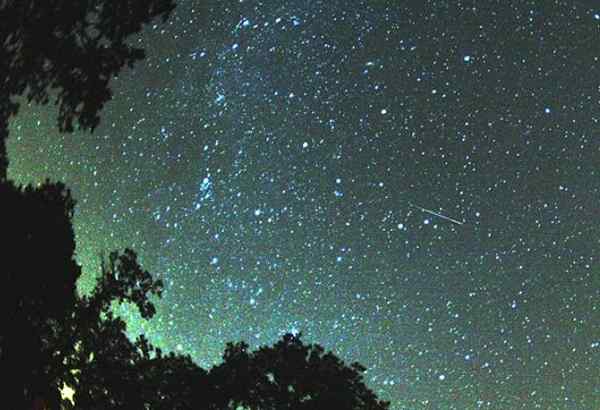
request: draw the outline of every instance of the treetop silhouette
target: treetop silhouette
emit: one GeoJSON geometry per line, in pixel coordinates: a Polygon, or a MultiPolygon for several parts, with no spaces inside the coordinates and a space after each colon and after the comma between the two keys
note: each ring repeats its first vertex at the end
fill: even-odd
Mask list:
{"type": "Polygon", "coordinates": [[[127,43],[128,38],[141,31],[143,25],[159,17],[165,22],[176,5],[173,0],[0,0],[0,115],[0,180],[6,179],[6,146],[8,119],[17,113],[19,106],[14,97],[23,96],[30,102],[46,105],[51,99],[58,107],[57,125],[61,132],[72,132],[76,123],[84,130],[93,130],[100,121],[99,112],[112,95],[108,82],[126,66],[132,67],[135,62],[145,58],[144,50],[127,43]]]}
{"type": "Polygon", "coordinates": [[[321,409],[355,410],[359,409],[384,410],[389,408],[389,403],[378,400],[376,396],[364,383],[362,374],[366,369],[356,362],[348,366],[331,352],[326,353],[320,345],[303,343],[300,336],[287,334],[272,347],[263,347],[254,352],[249,353],[247,344],[243,342],[235,344],[229,343],[223,357],[224,363],[210,370],[209,379],[215,391],[217,408],[284,409],[302,410],[321,409]]]}
{"type": "Polygon", "coordinates": [[[135,251],[113,252],[101,265],[101,274],[91,295],[79,295],[75,285],[82,272],[75,260],[75,241],[72,220],[75,203],[69,190],[61,183],[45,182],[35,187],[21,187],[7,180],[6,143],[9,119],[18,112],[18,96],[36,104],[46,104],[52,100],[58,105],[58,130],[71,133],[76,125],[81,129],[93,130],[99,123],[99,112],[111,96],[110,79],[145,56],[144,51],[127,43],[127,39],[154,18],[167,19],[174,7],[174,0],[0,0],[0,187],[2,251],[0,313],[0,378],[3,382],[3,406],[12,409],[211,409],[231,409],[240,406],[258,410],[293,409],[386,410],[389,404],[379,400],[363,381],[364,368],[356,363],[348,366],[332,353],[317,345],[304,345],[299,336],[287,335],[273,346],[250,352],[246,343],[228,344],[221,364],[208,371],[201,368],[188,356],[164,354],[142,335],[132,342],[126,334],[126,323],[111,310],[115,302],[135,305],[143,319],[151,319],[156,311],[151,296],[161,297],[162,283],[140,267],[135,251]],[[60,395],[64,385],[72,386],[75,405],[60,395]]]}

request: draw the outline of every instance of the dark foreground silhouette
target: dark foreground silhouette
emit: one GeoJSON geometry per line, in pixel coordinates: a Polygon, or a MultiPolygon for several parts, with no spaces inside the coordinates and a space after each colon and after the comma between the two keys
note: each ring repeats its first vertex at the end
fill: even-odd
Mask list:
{"type": "Polygon", "coordinates": [[[75,123],[82,129],[93,130],[100,122],[99,112],[112,95],[108,82],[126,66],[132,67],[134,63],[144,58],[144,50],[127,43],[128,37],[141,31],[143,26],[156,18],[167,19],[175,6],[174,0],[0,0],[0,179],[6,179],[6,139],[8,135],[8,119],[17,113],[19,105],[14,97],[24,96],[27,101],[45,105],[52,100],[58,107],[58,127],[60,131],[73,132],[75,123]]]}
{"type": "Polygon", "coordinates": [[[2,409],[235,409],[241,407],[253,409],[387,409],[389,405],[379,400],[365,385],[362,377],[363,367],[356,363],[348,366],[318,345],[305,345],[298,336],[286,335],[276,345],[249,352],[245,343],[228,344],[221,364],[207,371],[196,365],[190,357],[163,352],[151,345],[143,335],[133,342],[126,335],[126,323],[111,312],[115,303],[129,303],[137,307],[143,319],[151,319],[155,312],[150,296],[160,296],[162,284],[140,267],[134,251],[114,252],[102,263],[101,276],[90,295],[79,295],[75,285],[82,272],[74,259],[75,243],[72,221],[74,202],[68,189],[62,184],[48,181],[38,186],[17,186],[7,178],[8,159],[6,153],[9,119],[18,112],[18,99],[24,97],[29,103],[46,104],[52,99],[58,106],[58,130],[69,133],[75,128],[93,130],[99,123],[99,111],[112,95],[108,82],[126,66],[131,66],[144,57],[144,50],[129,45],[126,40],[155,18],[167,19],[174,6],[174,0],[0,0],[0,233],[2,241],[0,272],[0,379],[2,383],[2,409]],[[70,397],[64,396],[65,385],[72,389],[70,397]]]}
{"type": "Polygon", "coordinates": [[[50,409],[73,408],[71,400],[61,397],[60,391],[66,384],[74,390],[73,400],[77,409],[233,409],[240,407],[254,409],[387,409],[389,404],[380,401],[365,385],[362,377],[363,367],[356,363],[348,366],[332,353],[326,353],[319,345],[305,345],[300,338],[289,334],[273,346],[249,352],[245,343],[228,344],[223,357],[223,363],[207,371],[196,365],[189,356],[165,354],[153,346],[141,335],[134,343],[125,335],[126,326],[122,319],[113,315],[111,305],[126,302],[137,307],[142,317],[150,320],[156,311],[149,296],[160,296],[162,284],[141,268],[132,249],[112,254],[102,265],[102,274],[90,295],[80,297],[76,290],[76,282],[82,272],[74,260],[75,241],[71,221],[74,203],[68,190],[61,184],[45,183],[37,187],[17,187],[10,181],[0,182],[0,197],[2,204],[1,224],[4,241],[1,276],[3,293],[0,304],[0,377],[3,381],[3,401],[12,409],[50,409]]]}

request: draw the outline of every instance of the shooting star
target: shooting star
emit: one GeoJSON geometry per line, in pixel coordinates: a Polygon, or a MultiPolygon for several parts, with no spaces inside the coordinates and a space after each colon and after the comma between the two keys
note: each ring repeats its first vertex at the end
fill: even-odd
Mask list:
{"type": "Polygon", "coordinates": [[[422,207],[411,203],[408,203],[412,206],[424,212],[438,217],[456,224],[460,225],[464,225],[464,222],[459,221],[455,219],[439,213],[422,207]]]}

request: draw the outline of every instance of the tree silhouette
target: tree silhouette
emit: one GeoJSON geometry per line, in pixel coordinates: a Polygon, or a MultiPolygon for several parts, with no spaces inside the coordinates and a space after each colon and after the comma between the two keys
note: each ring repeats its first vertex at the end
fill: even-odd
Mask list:
{"type": "MultiPolygon", "coordinates": [[[[30,408],[34,405],[57,408],[60,401],[59,388],[71,375],[75,339],[92,333],[82,325],[99,322],[93,313],[104,312],[98,306],[105,306],[108,296],[137,303],[144,315],[150,313],[150,306],[142,301],[148,288],[140,288],[124,282],[98,293],[92,301],[77,299],[75,282],[82,272],[74,260],[75,243],[71,221],[74,203],[64,185],[47,182],[39,187],[18,187],[6,180],[7,168],[6,144],[9,118],[18,112],[17,97],[23,96],[30,102],[45,104],[52,100],[59,106],[58,125],[60,131],[72,132],[75,122],[83,129],[93,130],[99,122],[99,111],[111,95],[109,81],[126,65],[130,66],[145,56],[143,50],[126,44],[128,37],[140,31],[144,24],[159,16],[166,19],[174,7],[173,0],[126,0],[122,1],[92,0],[86,1],[0,0],[0,148],[0,195],[2,206],[2,232],[4,241],[2,276],[5,291],[0,303],[0,375],[4,383],[4,400],[14,408],[30,408]]],[[[118,323],[107,321],[114,328],[118,323]]]]}
{"type": "Polygon", "coordinates": [[[144,358],[144,352],[149,352],[153,349],[145,342],[137,346],[131,343],[125,334],[126,326],[122,319],[113,316],[112,303],[131,303],[137,307],[142,317],[148,319],[154,315],[155,307],[148,298],[151,295],[161,296],[162,282],[153,280],[150,274],[139,266],[135,252],[127,248],[123,254],[115,252],[110,254],[108,263],[102,263],[102,274],[90,296],[80,297],[75,316],[75,330],[70,337],[73,350],[68,367],[77,371],[64,381],[69,385],[76,386],[76,401],[86,408],[137,408],[142,408],[131,400],[141,400],[143,395],[137,394],[132,384],[138,382],[135,372],[135,364],[144,358]]]}
{"type": "Polygon", "coordinates": [[[125,42],[130,36],[141,31],[143,25],[158,17],[166,20],[175,6],[174,0],[5,0],[0,0],[0,111],[0,180],[5,180],[8,161],[6,154],[6,139],[8,135],[8,119],[18,112],[19,105],[15,97],[24,96],[28,101],[46,105],[51,99],[58,107],[58,126],[61,131],[73,131],[75,122],[83,129],[93,130],[99,123],[99,111],[111,97],[109,82],[125,66],[131,67],[135,62],[144,58],[144,50],[125,42]]]}
{"type": "Polygon", "coordinates": [[[146,344],[132,345],[125,335],[125,322],[113,316],[110,309],[114,302],[126,302],[137,306],[143,318],[151,318],[155,311],[149,295],[160,295],[162,284],[141,268],[133,251],[127,250],[122,254],[112,253],[92,294],[81,298],[76,291],[76,282],[82,272],[74,259],[75,243],[71,219],[74,205],[70,193],[62,184],[46,182],[37,187],[18,187],[9,181],[0,182],[0,197],[3,207],[0,224],[4,240],[1,274],[4,292],[0,300],[0,377],[3,381],[3,399],[17,409],[32,408],[33,403],[42,402],[48,408],[59,408],[61,401],[59,390],[65,384],[77,387],[83,404],[87,395],[95,399],[93,388],[86,388],[97,381],[96,388],[106,389],[110,385],[110,402],[118,402],[119,392],[127,387],[122,381],[135,380],[127,375],[135,370],[130,364],[141,362],[152,349],[146,344]]]}
{"type": "Polygon", "coordinates": [[[224,362],[207,372],[194,363],[189,356],[166,354],[156,348],[142,335],[133,342],[126,336],[126,323],[112,312],[115,304],[126,303],[136,307],[143,319],[151,319],[156,311],[151,298],[161,296],[162,284],[141,268],[134,251],[114,252],[101,264],[101,274],[91,295],[79,295],[75,285],[82,272],[75,260],[75,242],[72,220],[75,203],[64,184],[47,181],[37,186],[17,186],[7,179],[6,143],[9,119],[18,112],[18,97],[44,105],[53,100],[58,106],[58,127],[61,132],[72,132],[75,126],[92,131],[98,124],[100,110],[111,97],[110,79],[145,56],[144,51],[125,42],[155,17],[168,18],[175,0],[0,0],[0,188],[2,248],[0,314],[0,378],[2,382],[2,408],[19,409],[228,409],[242,406],[253,409],[360,409],[385,410],[389,404],[379,400],[365,385],[362,378],[363,367],[356,363],[347,366],[332,353],[326,353],[319,345],[304,345],[298,337],[287,335],[275,345],[250,353],[245,343],[229,344],[224,355],[224,362]],[[64,385],[74,388],[74,405],[60,395],[64,385]]]}
{"type": "Polygon", "coordinates": [[[362,379],[363,367],[357,363],[347,366],[336,356],[317,345],[304,345],[299,337],[288,335],[272,347],[264,347],[250,354],[245,343],[229,344],[220,365],[207,372],[194,363],[190,357],[162,353],[141,336],[134,343],[126,336],[126,322],[112,314],[113,303],[128,303],[136,307],[144,319],[151,319],[156,311],[150,297],[161,295],[162,284],[139,266],[136,253],[128,249],[121,253],[113,252],[102,264],[102,273],[90,295],[77,295],[76,282],[82,272],[74,259],[75,243],[71,220],[75,203],[63,184],[46,182],[37,187],[17,187],[11,181],[0,182],[0,198],[8,211],[1,214],[5,243],[1,273],[5,291],[0,301],[0,377],[5,385],[3,400],[16,409],[49,409],[70,408],[68,401],[61,398],[60,391],[65,384],[74,388],[76,409],[227,409],[239,406],[252,409],[309,409],[386,410],[389,404],[378,400],[362,379]]]}
{"type": "Polygon", "coordinates": [[[251,409],[272,410],[288,409],[293,410],[326,409],[355,410],[361,409],[378,410],[388,409],[389,403],[378,400],[375,394],[364,384],[362,374],[366,369],[356,362],[347,367],[337,356],[330,352],[326,353],[320,345],[303,345],[301,338],[287,333],[282,339],[272,347],[263,347],[255,352],[248,353],[248,345],[244,343],[229,344],[223,357],[224,363],[211,370],[209,377],[215,393],[217,408],[236,408],[240,406],[251,409]]]}
{"type": "Polygon", "coordinates": [[[0,215],[3,236],[2,273],[3,294],[0,300],[0,376],[3,381],[4,398],[8,398],[20,408],[40,396],[57,400],[56,389],[57,378],[63,368],[64,350],[62,337],[70,323],[77,302],[75,284],[81,270],[73,259],[75,246],[71,221],[73,201],[68,190],[61,184],[51,184],[47,182],[36,188],[29,187],[22,189],[10,183],[0,183],[0,195],[3,211],[0,215]]]}
{"type": "Polygon", "coordinates": [[[77,370],[67,382],[76,388],[74,398],[78,408],[91,409],[192,409],[191,403],[201,401],[196,397],[206,390],[206,372],[194,363],[189,356],[176,355],[172,353],[165,356],[160,349],[154,348],[142,334],[133,344],[126,336],[126,323],[112,314],[111,307],[114,302],[134,304],[144,319],[152,319],[156,309],[148,296],[161,296],[162,283],[152,279],[151,275],[140,267],[135,253],[128,249],[122,254],[112,252],[107,263],[102,263],[102,275],[91,295],[82,298],[78,312],[79,332],[75,333],[75,351],[70,367],[77,370]]]}

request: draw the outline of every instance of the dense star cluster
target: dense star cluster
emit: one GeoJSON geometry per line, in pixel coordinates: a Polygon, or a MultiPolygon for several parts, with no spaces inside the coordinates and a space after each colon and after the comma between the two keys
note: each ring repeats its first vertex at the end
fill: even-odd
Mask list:
{"type": "Polygon", "coordinates": [[[156,318],[147,323],[122,307],[133,335],[141,332],[164,349],[188,353],[203,366],[218,362],[226,341],[246,340],[252,346],[274,343],[284,332],[302,333],[307,341],[320,343],[346,360],[366,364],[368,384],[395,409],[591,409],[600,406],[600,7],[593,1],[288,1],[278,0],[226,2],[182,0],[167,24],[153,26],[136,39],[149,57],[112,82],[116,97],[107,106],[95,134],[56,135],[53,108],[26,108],[11,123],[9,176],[24,184],[50,177],[70,185],[78,202],[75,220],[79,261],[86,275],[81,284],[83,292],[91,287],[102,254],[128,245],[138,251],[142,265],[166,283],[156,318]]]}

